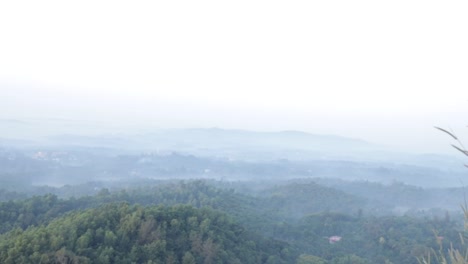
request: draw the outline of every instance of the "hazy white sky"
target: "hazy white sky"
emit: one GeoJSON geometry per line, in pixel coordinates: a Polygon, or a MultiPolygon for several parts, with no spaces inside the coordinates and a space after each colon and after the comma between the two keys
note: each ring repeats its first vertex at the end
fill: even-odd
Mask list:
{"type": "Polygon", "coordinates": [[[157,127],[218,127],[260,130],[302,130],[314,133],[330,133],[432,151],[444,147],[449,140],[432,129],[433,125],[450,126],[467,135],[468,107],[468,1],[399,1],[255,1],[104,1],[0,1],[0,118],[59,118],[116,122],[148,122],[157,127]]]}

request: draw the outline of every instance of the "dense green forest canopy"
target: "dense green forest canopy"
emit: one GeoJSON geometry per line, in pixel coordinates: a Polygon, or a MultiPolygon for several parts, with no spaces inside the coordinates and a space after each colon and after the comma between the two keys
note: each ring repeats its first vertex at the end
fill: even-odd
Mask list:
{"type": "Polygon", "coordinates": [[[459,247],[458,232],[461,226],[447,214],[443,217],[435,218],[388,215],[384,216],[375,216],[362,209],[369,202],[365,199],[311,182],[305,184],[293,182],[263,187],[254,191],[243,184],[216,181],[195,180],[191,181],[170,181],[118,189],[114,191],[102,189],[95,194],[61,199],[55,194],[48,194],[26,198],[21,197],[0,203],[0,263],[70,263],[296,263],[417,263],[416,258],[441,245],[459,247]],[[210,256],[207,252],[209,247],[217,253],[210,256]],[[331,237],[340,237],[336,242],[331,237]]]}
{"type": "Polygon", "coordinates": [[[224,214],[208,209],[197,209],[190,206],[156,207],[132,206],[125,204],[107,204],[94,209],[75,211],[54,220],[48,224],[26,229],[16,229],[4,235],[0,243],[0,262],[6,263],[156,263],[290,263],[294,256],[289,253],[286,243],[265,240],[251,235],[224,214]]]}

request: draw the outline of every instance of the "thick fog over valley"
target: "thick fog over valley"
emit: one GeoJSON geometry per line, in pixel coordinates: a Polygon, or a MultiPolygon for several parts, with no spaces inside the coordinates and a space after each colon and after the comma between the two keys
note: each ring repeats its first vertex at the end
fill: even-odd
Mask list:
{"type": "MultiPolygon", "coordinates": [[[[379,194],[382,203],[390,203],[387,212],[401,208],[416,210],[425,210],[432,206],[442,209],[457,209],[463,198],[463,184],[466,174],[463,156],[454,149],[452,155],[437,153],[412,153],[395,150],[390,146],[372,143],[361,139],[333,135],[315,134],[298,131],[281,131],[273,132],[211,128],[163,129],[132,130],[112,133],[108,132],[80,133],[75,127],[91,128],[93,124],[81,121],[63,120],[2,120],[3,126],[25,131],[32,135],[14,138],[3,137],[0,142],[2,146],[0,154],[3,188],[7,190],[31,190],[35,193],[45,186],[61,189],[76,185],[91,184],[96,192],[102,187],[123,185],[117,189],[126,188],[127,184],[135,184],[161,180],[203,179],[240,184],[251,182],[259,185],[260,189],[281,184],[304,181],[334,188],[373,202],[379,194]],[[387,197],[374,189],[382,188],[392,192],[397,186],[415,194],[405,197],[405,191],[387,197]],[[54,134],[44,131],[40,136],[33,137],[34,132],[40,130],[44,123],[62,133],[54,134]]],[[[446,139],[448,147],[451,141],[449,137],[440,132],[440,136],[446,139]]]]}

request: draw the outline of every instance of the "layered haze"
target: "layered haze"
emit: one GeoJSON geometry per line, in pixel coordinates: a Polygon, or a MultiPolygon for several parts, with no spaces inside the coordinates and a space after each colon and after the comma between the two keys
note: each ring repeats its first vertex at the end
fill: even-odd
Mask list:
{"type": "Polygon", "coordinates": [[[76,1],[17,1],[0,1],[0,263],[330,263],[468,263],[468,249],[463,240],[467,227],[466,197],[468,126],[468,1],[401,0],[385,1],[366,0],[288,1],[269,0],[131,1],[88,0],[76,1]]]}
{"type": "MultiPolygon", "coordinates": [[[[0,11],[0,88],[1,119],[33,120],[56,119],[76,122],[84,121],[94,124],[95,132],[132,129],[167,128],[215,127],[264,131],[296,130],[320,134],[331,134],[362,139],[412,152],[451,152],[446,139],[431,128],[435,125],[449,127],[461,134],[465,133],[468,91],[465,75],[468,58],[466,30],[468,23],[466,15],[467,5],[463,0],[446,3],[430,1],[394,1],[390,3],[333,1],[327,2],[238,1],[229,4],[212,1],[167,3],[146,1],[133,4],[117,1],[82,1],[75,3],[26,1],[1,3],[0,11]]],[[[7,128],[2,128],[2,137],[24,133],[7,128]]],[[[60,125],[48,129],[61,131],[60,125]]]]}
{"type": "Polygon", "coordinates": [[[468,5],[463,2],[394,1],[390,3],[332,1],[326,2],[237,1],[231,4],[212,1],[167,3],[146,1],[133,4],[117,1],[66,3],[55,1],[12,3],[0,3],[0,88],[0,142],[3,148],[21,149],[25,157],[50,161],[59,160],[64,167],[39,173],[41,179],[66,183],[62,177],[84,169],[84,179],[134,176],[149,177],[209,176],[235,179],[267,176],[288,178],[299,177],[337,177],[385,182],[399,181],[422,186],[458,186],[463,173],[463,162],[450,145],[451,139],[433,126],[443,127],[463,137],[467,133],[465,118],[468,113],[467,64],[468,59],[466,30],[468,5]],[[147,160],[145,155],[182,164],[174,167],[149,169],[132,160],[147,160]],[[107,159],[110,154],[112,163],[123,155],[129,167],[109,165],[107,159]],[[204,167],[213,161],[220,170],[204,167]],[[115,176],[108,171],[122,169],[115,176]]]}

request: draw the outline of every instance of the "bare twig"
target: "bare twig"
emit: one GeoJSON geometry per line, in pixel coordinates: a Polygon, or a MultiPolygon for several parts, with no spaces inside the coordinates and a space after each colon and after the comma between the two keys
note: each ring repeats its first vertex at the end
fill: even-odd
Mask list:
{"type": "Polygon", "coordinates": [[[458,145],[459,146],[452,144],[450,145],[465,155],[468,156],[468,151],[459,138],[456,137],[454,133],[440,127],[435,126],[433,127],[447,134],[457,141],[458,145]]]}
{"type": "Polygon", "coordinates": [[[458,138],[452,133],[442,128],[435,126],[433,127],[435,128],[442,131],[446,133],[456,140],[458,140],[458,138]]]}
{"type": "Polygon", "coordinates": [[[458,147],[458,146],[452,144],[451,146],[453,147],[464,154],[464,155],[468,156],[468,151],[466,149],[458,147]]]}

